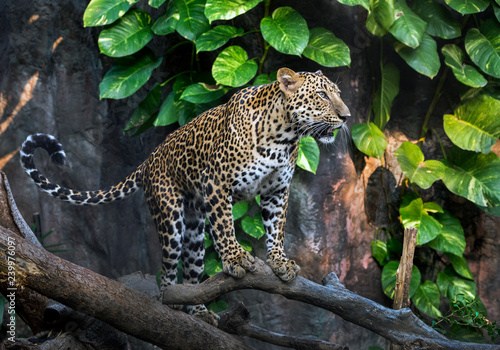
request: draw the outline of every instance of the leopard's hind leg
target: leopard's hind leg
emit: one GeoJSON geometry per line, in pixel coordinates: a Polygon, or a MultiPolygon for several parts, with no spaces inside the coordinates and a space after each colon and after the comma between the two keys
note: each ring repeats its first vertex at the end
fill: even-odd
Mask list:
{"type": "MultiPolygon", "coordinates": [[[[200,282],[204,268],[204,260],[205,250],[204,243],[205,221],[205,215],[200,209],[201,205],[197,205],[192,201],[185,204],[185,231],[183,239],[182,252],[183,278],[183,283],[189,283],[196,284],[200,282]]],[[[197,305],[188,305],[187,308],[188,313],[197,317],[212,325],[217,326],[219,318],[214,312],[208,310],[204,304],[197,305]]]]}

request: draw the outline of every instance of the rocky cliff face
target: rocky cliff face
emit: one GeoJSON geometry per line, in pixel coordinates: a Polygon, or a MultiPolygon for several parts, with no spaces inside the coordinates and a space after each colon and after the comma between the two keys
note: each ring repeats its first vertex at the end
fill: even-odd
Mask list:
{"type": "MultiPolygon", "coordinates": [[[[133,99],[129,102],[98,100],[98,85],[104,73],[103,58],[98,54],[96,29],[83,29],[82,18],[87,1],[75,0],[60,2],[44,0],[0,1],[0,114],[0,169],[7,173],[18,205],[29,223],[36,212],[41,216],[42,232],[55,228],[45,244],[63,243],[68,251],[59,254],[64,258],[113,278],[139,270],[154,274],[160,267],[160,251],[154,227],[142,194],[137,194],[127,201],[97,208],[73,207],[43,195],[21,170],[17,151],[26,136],[35,132],[45,132],[57,136],[67,151],[69,166],[57,168],[50,164],[44,154],[37,155],[38,166],[50,178],[66,186],[81,189],[98,189],[119,181],[141,163],[166,134],[164,129],[151,130],[133,139],[121,132],[138,101],[133,99]]],[[[321,163],[316,176],[298,170],[293,182],[287,228],[287,251],[302,267],[301,275],[319,283],[324,275],[334,271],[348,289],[389,306],[380,286],[380,269],[371,256],[370,243],[375,238],[377,226],[388,225],[387,217],[397,218],[398,192],[402,177],[392,152],[405,140],[417,138],[424,113],[432,96],[434,83],[403,68],[401,76],[407,75],[411,85],[403,87],[407,100],[398,98],[387,133],[390,138],[386,169],[380,168],[380,163],[352,152],[353,157],[339,145],[322,148],[321,163]],[[385,178],[388,206],[381,183],[381,175],[385,178]]],[[[352,62],[350,69],[323,69],[324,73],[340,83],[344,101],[349,105],[352,115],[351,125],[365,119],[371,94],[371,65],[377,66],[377,61],[371,61],[372,56],[378,57],[363,29],[363,11],[325,0],[311,6],[298,2],[290,2],[308,21],[311,27],[327,27],[351,46],[352,62]]],[[[312,335],[360,350],[372,345],[385,346],[385,340],[370,332],[352,325],[325,311],[258,292],[232,292],[229,299],[242,299],[251,311],[255,322],[274,331],[297,335],[312,335]]],[[[467,239],[467,257],[477,281],[479,295],[488,309],[491,320],[500,319],[499,300],[500,250],[499,243],[500,219],[481,212],[471,205],[437,188],[430,195],[437,196],[444,207],[462,219],[467,239]]],[[[273,70],[285,65],[298,70],[318,70],[318,66],[307,60],[284,61],[284,57],[271,54],[268,68],[273,70]]],[[[257,246],[257,253],[264,258],[263,248],[257,246]]],[[[431,140],[428,147],[431,155],[435,148],[431,140]]]]}

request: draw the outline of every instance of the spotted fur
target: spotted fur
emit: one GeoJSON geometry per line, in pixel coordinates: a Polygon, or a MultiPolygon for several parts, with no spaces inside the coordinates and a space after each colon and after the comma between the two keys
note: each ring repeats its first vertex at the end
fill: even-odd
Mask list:
{"type": "MultiPolygon", "coordinates": [[[[53,136],[42,134],[30,135],[21,148],[21,162],[27,173],[42,190],[57,198],[77,205],[97,205],[125,198],[140,187],[144,188],[148,205],[158,231],[163,253],[162,276],[162,289],[175,282],[178,262],[182,259],[184,282],[198,283],[203,271],[205,218],[208,217],[215,248],[221,257],[225,272],[238,278],[253,268],[254,258],[236,242],[232,218],[232,203],[261,195],[262,216],[266,232],[267,260],[274,272],[284,281],[294,280],[300,269],[294,261],[287,258],[284,249],[284,230],[290,183],[297,159],[299,138],[309,134],[326,143],[334,142],[333,131],[344,126],[351,113],[340,98],[338,87],[319,71],[315,73],[298,73],[286,68],[278,70],[278,81],[267,85],[248,87],[237,92],[227,103],[203,113],[192,121],[170,134],[153,152],[150,157],[122,182],[106,189],[95,191],[75,191],[51,182],[38,171],[33,161],[34,150],[39,147],[46,149],[54,162],[64,164],[65,156],[61,146],[53,136]]],[[[189,307],[189,311],[213,324],[217,324],[217,316],[201,305],[189,307]]]]}

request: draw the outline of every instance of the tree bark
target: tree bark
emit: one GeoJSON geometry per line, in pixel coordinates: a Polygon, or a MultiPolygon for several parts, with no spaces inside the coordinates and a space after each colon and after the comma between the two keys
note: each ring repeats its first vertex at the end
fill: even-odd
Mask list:
{"type": "Polygon", "coordinates": [[[0,227],[0,273],[4,278],[8,271],[8,253],[9,241],[15,241],[15,272],[19,291],[27,287],[84,313],[95,317],[126,333],[163,348],[174,349],[250,349],[241,340],[190,316],[182,312],[173,310],[153,299],[126,287],[120,283],[68,262],[26,241],[4,227],[0,227]]]}

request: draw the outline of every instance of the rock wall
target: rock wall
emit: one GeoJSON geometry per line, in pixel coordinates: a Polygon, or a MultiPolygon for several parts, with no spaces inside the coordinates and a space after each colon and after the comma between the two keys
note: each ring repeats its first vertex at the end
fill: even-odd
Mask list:
{"type": "MultiPolygon", "coordinates": [[[[142,194],[136,194],[126,201],[97,208],[73,207],[43,195],[21,170],[17,150],[28,134],[45,131],[58,137],[67,151],[69,166],[55,168],[43,153],[36,156],[38,165],[49,178],[66,186],[81,189],[98,189],[120,181],[147,157],[168,131],[162,128],[150,130],[135,139],[123,134],[122,130],[138,101],[133,98],[127,102],[98,100],[98,85],[109,62],[98,53],[97,42],[98,29],[83,29],[82,18],[87,1],[71,0],[60,2],[44,0],[0,1],[0,123],[0,169],[7,173],[18,205],[28,222],[32,221],[33,213],[40,213],[43,233],[55,228],[44,244],[64,243],[62,257],[113,278],[139,270],[153,275],[160,267],[160,251],[155,231],[142,194]]],[[[317,176],[298,170],[293,182],[287,232],[287,251],[302,267],[302,276],[320,282],[324,274],[334,271],[348,288],[361,295],[390,306],[380,287],[380,269],[371,256],[370,243],[375,238],[377,226],[387,225],[388,213],[396,219],[401,175],[392,152],[404,141],[416,139],[436,82],[418,75],[400,64],[404,96],[397,99],[387,133],[390,139],[386,170],[381,169],[378,161],[365,158],[352,150],[349,141],[321,149],[321,161],[317,176]],[[380,179],[382,173],[388,186],[389,210],[386,205],[380,179]]],[[[340,83],[344,101],[348,104],[353,116],[350,125],[366,119],[372,89],[372,78],[378,67],[378,42],[364,33],[364,10],[322,0],[312,6],[300,1],[276,1],[273,6],[289,5],[297,9],[306,19],[311,27],[325,27],[344,40],[351,47],[352,63],[349,69],[322,69],[324,73],[340,83]]],[[[348,323],[326,311],[259,292],[231,292],[229,299],[242,299],[252,312],[255,323],[272,330],[289,334],[318,337],[359,349],[371,346],[386,347],[386,341],[373,333],[348,323]]],[[[467,256],[478,285],[478,292],[489,311],[490,320],[500,319],[499,301],[500,219],[481,212],[472,205],[437,187],[429,195],[462,219],[467,239],[467,256]]],[[[270,50],[267,69],[272,71],[284,65],[297,70],[316,70],[321,67],[306,59],[283,57],[270,50]]],[[[430,140],[427,149],[429,155],[436,154],[435,140],[430,140]]],[[[262,349],[276,348],[251,341],[262,349]]],[[[264,258],[263,248],[257,245],[257,254],[264,258]]]]}

